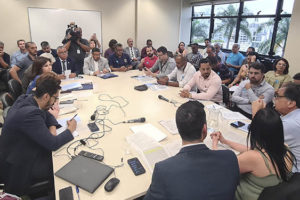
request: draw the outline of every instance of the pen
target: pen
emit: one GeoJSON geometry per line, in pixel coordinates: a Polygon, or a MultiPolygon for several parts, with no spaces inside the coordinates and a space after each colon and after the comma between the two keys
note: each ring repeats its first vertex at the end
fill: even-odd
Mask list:
{"type": "Polygon", "coordinates": [[[73,118],[70,119],[71,122],[77,115],[76,113],[73,117],[73,118]]]}
{"type": "Polygon", "coordinates": [[[78,198],[78,200],[80,200],[79,192],[79,188],[76,184],[76,191],[78,198]]]}

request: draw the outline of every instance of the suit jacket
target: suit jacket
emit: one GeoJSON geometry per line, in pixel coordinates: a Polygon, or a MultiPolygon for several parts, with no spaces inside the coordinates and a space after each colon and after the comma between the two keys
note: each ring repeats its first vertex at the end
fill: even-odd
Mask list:
{"type": "Polygon", "coordinates": [[[152,177],[152,182],[144,200],[193,200],[233,200],[236,188],[239,182],[239,169],[236,155],[232,151],[226,150],[215,151],[208,149],[205,144],[183,147],[178,154],[156,164],[154,170],[152,177]]]}
{"type": "MultiPolygon", "coordinates": [[[[95,68],[94,64],[95,66],[94,60],[92,56],[91,56],[84,58],[84,65],[83,70],[84,74],[91,75],[95,72],[95,68]]],[[[108,60],[106,58],[100,57],[100,59],[98,61],[98,69],[102,72],[105,67],[109,72],[110,70],[108,63],[108,60]]]]}
{"type": "MultiPolygon", "coordinates": [[[[52,71],[53,71],[58,74],[62,74],[62,67],[61,62],[59,58],[56,58],[56,62],[54,63],[53,63],[52,67],[52,71]]],[[[67,70],[71,70],[71,73],[75,73],[78,74],[79,72],[79,71],[76,67],[75,63],[69,58],[67,58],[67,70]]]]}
{"type": "Polygon", "coordinates": [[[5,186],[6,192],[18,195],[24,195],[33,181],[32,174],[32,168],[42,161],[46,157],[51,158],[51,151],[54,151],[73,139],[71,132],[68,129],[57,136],[52,135],[49,130],[49,126],[57,126],[58,124],[55,118],[47,111],[41,110],[32,95],[21,95],[12,106],[9,111],[4,124],[0,138],[0,174],[5,186]]]}
{"type": "MultiPolygon", "coordinates": [[[[137,59],[140,60],[141,59],[140,54],[140,52],[138,48],[134,47],[132,47],[133,49],[134,54],[137,59]]],[[[132,59],[130,52],[129,46],[128,48],[127,46],[124,50],[125,53],[128,54],[131,59],[132,59]]]]}

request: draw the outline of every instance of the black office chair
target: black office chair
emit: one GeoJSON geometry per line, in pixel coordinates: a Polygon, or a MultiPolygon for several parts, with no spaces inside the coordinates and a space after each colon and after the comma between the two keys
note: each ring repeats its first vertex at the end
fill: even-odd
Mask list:
{"type": "Polygon", "coordinates": [[[260,195],[258,199],[259,200],[271,200],[269,199],[276,200],[298,200],[300,196],[300,173],[295,173],[288,182],[283,182],[275,186],[265,188],[260,195]]]}
{"type": "Polygon", "coordinates": [[[3,107],[3,110],[5,110],[5,108],[12,106],[14,102],[14,100],[8,92],[4,92],[6,93],[3,93],[0,97],[3,107]]]}
{"type": "Polygon", "coordinates": [[[226,85],[222,85],[223,99],[223,103],[227,106],[225,107],[230,107],[230,93],[229,89],[226,85]]]}
{"type": "Polygon", "coordinates": [[[15,101],[22,93],[22,85],[17,81],[13,79],[12,79],[8,81],[8,84],[9,92],[12,96],[15,101]]]}

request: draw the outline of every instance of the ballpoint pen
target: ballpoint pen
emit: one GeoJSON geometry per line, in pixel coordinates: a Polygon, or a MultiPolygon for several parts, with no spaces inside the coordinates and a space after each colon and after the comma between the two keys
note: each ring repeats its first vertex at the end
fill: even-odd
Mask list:
{"type": "Polygon", "coordinates": [[[71,122],[77,115],[76,113],[73,117],[73,118],[70,119],[71,122]]]}
{"type": "Polygon", "coordinates": [[[80,200],[79,192],[79,188],[76,184],[76,191],[78,198],[78,200],[80,200]]]}

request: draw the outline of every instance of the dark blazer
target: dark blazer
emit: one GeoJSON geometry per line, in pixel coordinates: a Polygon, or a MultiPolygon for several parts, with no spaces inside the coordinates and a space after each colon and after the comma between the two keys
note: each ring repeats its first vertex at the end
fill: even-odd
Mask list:
{"type": "Polygon", "coordinates": [[[9,193],[15,194],[20,196],[25,194],[29,187],[34,181],[32,176],[33,172],[32,168],[37,166],[37,162],[43,164],[46,157],[51,159],[51,152],[56,150],[74,138],[68,129],[57,136],[52,135],[49,130],[49,126],[57,126],[58,124],[55,118],[47,111],[41,110],[32,95],[21,95],[16,101],[10,109],[6,118],[5,121],[0,138],[0,174],[5,186],[5,191],[9,193]]]}
{"type": "Polygon", "coordinates": [[[152,177],[152,182],[144,200],[193,200],[233,200],[236,188],[239,182],[239,169],[236,155],[232,151],[226,150],[213,151],[209,149],[203,144],[192,146],[182,148],[178,154],[156,164],[154,170],[152,177]]]}
{"type": "MultiPolygon", "coordinates": [[[[59,58],[56,58],[55,64],[54,62],[52,66],[52,71],[53,71],[58,74],[62,74],[62,68],[61,63],[59,58]]],[[[74,62],[69,58],[67,58],[67,69],[72,71],[71,72],[71,73],[75,73],[78,74],[79,72],[77,68],[76,70],[76,66],[74,62]]]]}
{"type": "MultiPolygon", "coordinates": [[[[57,50],[55,49],[51,49],[51,52],[50,53],[54,56],[52,57],[57,58],[58,57],[57,52],[57,50]]],[[[46,53],[42,50],[38,50],[40,51],[37,51],[37,56],[39,56],[44,53],[46,53]]]]}

